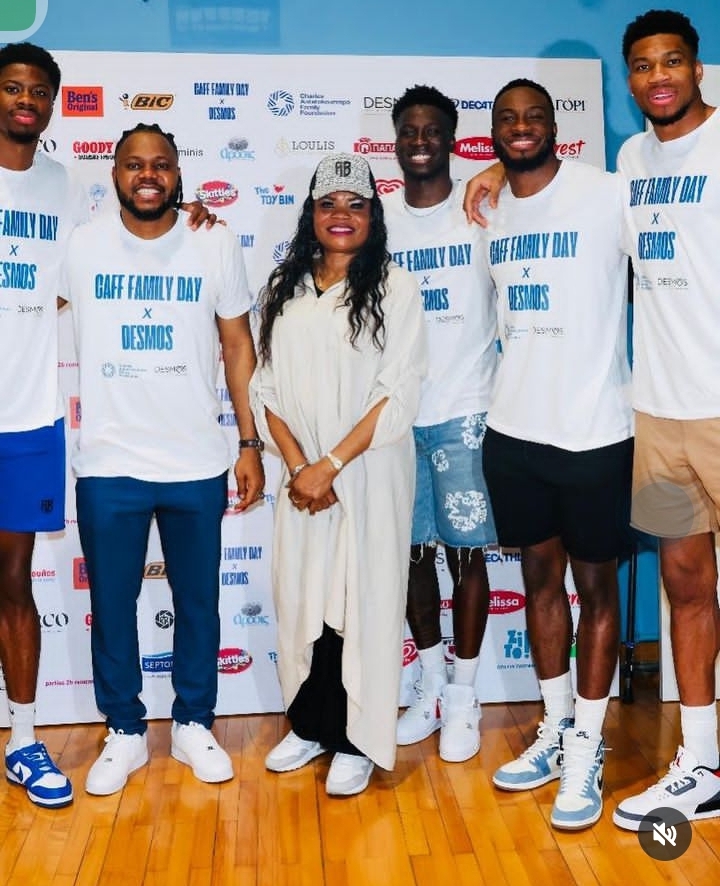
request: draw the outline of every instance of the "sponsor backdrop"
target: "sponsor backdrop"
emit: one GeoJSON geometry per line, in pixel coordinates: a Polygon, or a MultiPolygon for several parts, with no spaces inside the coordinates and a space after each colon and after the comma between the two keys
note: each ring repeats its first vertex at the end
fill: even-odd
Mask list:
{"type": "MultiPolygon", "coordinates": [[[[114,147],[122,131],[140,122],[157,123],[177,136],[186,200],[197,196],[228,222],[244,248],[252,289],[256,292],[287,248],[314,168],[321,157],[336,150],[360,153],[370,161],[383,193],[403,186],[394,155],[390,110],[394,99],[415,82],[432,83],[457,100],[460,117],[453,174],[464,180],[494,158],[489,137],[492,97],[506,81],[522,75],[544,83],[556,100],[559,155],[604,166],[601,66],[598,60],[280,56],[56,52],[64,81],[52,124],[38,148],[76,168],[87,188],[93,213],[116,211],[110,175],[114,147]]],[[[220,714],[282,710],[276,674],[275,622],[270,584],[270,556],[277,463],[267,456],[267,498],[246,515],[226,515],[221,570],[222,639],[218,657],[220,714]]],[[[38,718],[45,723],[97,720],[88,640],[91,621],[87,579],[77,533],[72,476],[69,469],[66,532],[38,537],[32,577],[44,636],[38,693],[38,718]]],[[[491,615],[482,652],[478,691],[481,701],[520,700],[538,698],[524,618],[525,601],[516,552],[487,552],[492,589],[491,615]]],[[[170,716],[173,609],[158,538],[153,528],[138,613],[145,700],[150,717],[170,716]]],[[[72,448],[81,420],[70,316],[61,315],[60,379],[67,403],[68,444],[72,448]]],[[[403,701],[409,701],[418,666],[415,647],[408,635],[403,651],[403,701]]],[[[221,372],[218,383],[223,410],[220,420],[234,440],[237,432],[221,372]]],[[[453,654],[451,600],[445,599],[442,620],[449,658],[453,654]]],[[[450,586],[442,549],[438,550],[438,568],[444,595],[450,586]]],[[[568,595],[577,616],[576,594],[568,581],[568,595]]]]}
{"type": "MultiPolygon", "coordinates": [[[[670,608],[666,592],[660,579],[660,695],[662,701],[679,701],[679,695],[676,677],[672,657],[672,651],[670,635],[670,608]]],[[[705,65],[702,86],[703,97],[709,103],[715,106],[720,106],[720,65],[705,65]]],[[[716,661],[716,687],[717,697],[720,698],[720,656],[716,661]]],[[[716,556],[720,566],[720,548],[716,548],[716,556]]],[[[720,600],[720,586],[717,593],[720,600]]]]}

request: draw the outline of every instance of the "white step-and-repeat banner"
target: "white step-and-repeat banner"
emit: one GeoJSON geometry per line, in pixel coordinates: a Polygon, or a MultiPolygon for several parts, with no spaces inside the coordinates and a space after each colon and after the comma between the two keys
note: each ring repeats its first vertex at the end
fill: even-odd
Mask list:
{"type": "MultiPolygon", "coordinates": [[[[497,90],[512,78],[528,77],[544,84],[556,101],[559,156],[604,166],[601,66],[598,60],[220,55],[56,52],[64,76],[52,123],[38,149],[76,168],[88,189],[93,213],[116,211],[110,174],[113,151],[122,132],[140,122],[155,123],[176,134],[186,200],[198,197],[228,222],[244,247],[251,285],[256,293],[284,252],[295,227],[313,169],[322,156],[335,151],[358,152],[370,161],[383,193],[403,186],[393,152],[394,136],[390,114],[394,99],[416,83],[434,85],[457,101],[460,118],[452,174],[465,180],[494,158],[490,137],[490,109],[497,90]]],[[[221,585],[222,640],[219,655],[219,714],[282,710],[276,672],[276,630],[270,583],[270,556],[277,464],[267,457],[267,499],[247,514],[225,517],[221,585]]],[[[38,537],[32,579],[42,626],[42,650],[37,716],[42,723],[93,721],[100,718],[94,703],[89,645],[91,619],[87,579],[78,538],[72,474],[68,473],[66,532],[38,537]]],[[[525,601],[517,553],[487,553],[492,589],[491,613],[481,657],[478,693],[482,702],[538,698],[524,618],[525,601]]],[[[145,702],[151,717],[170,716],[173,609],[157,534],[153,529],[138,612],[145,702]]],[[[61,315],[60,379],[67,401],[68,446],[72,449],[81,419],[70,317],[61,315]]],[[[417,670],[417,653],[409,634],[404,646],[403,700],[407,702],[417,670]]],[[[224,411],[221,420],[233,438],[237,436],[227,391],[218,381],[224,411]]],[[[452,603],[444,599],[442,623],[449,657],[452,653],[452,603]]],[[[440,548],[438,566],[444,595],[449,597],[450,583],[440,548]]],[[[577,617],[576,595],[569,582],[568,593],[577,617]]],[[[0,724],[6,717],[5,705],[0,705],[0,724]]]]}

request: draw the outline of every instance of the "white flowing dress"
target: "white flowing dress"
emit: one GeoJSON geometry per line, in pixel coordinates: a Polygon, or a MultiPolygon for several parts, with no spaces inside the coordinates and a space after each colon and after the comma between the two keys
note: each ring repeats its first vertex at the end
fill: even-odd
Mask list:
{"type": "Polygon", "coordinates": [[[251,385],[251,399],[260,435],[273,447],[265,416],[265,406],[286,423],[310,463],[317,460],[341,441],[374,404],[386,397],[370,447],[341,470],[334,483],[338,503],[314,515],[293,508],[284,489],[289,473],[284,464],[276,500],[272,576],[278,623],[278,669],[285,705],[289,706],[309,673],[314,641],[321,636],[324,621],[344,638],[342,680],[348,695],[347,736],[351,743],[380,766],[390,770],[395,763],[397,715],[415,474],[412,426],[417,414],[421,381],[426,371],[425,319],[417,284],[406,271],[391,265],[384,299],[385,345],[379,351],[366,332],[351,346],[347,310],[342,304],[344,283],[335,284],[318,298],[309,275],[274,323],[271,343],[272,361],[256,370],[251,385]]]}

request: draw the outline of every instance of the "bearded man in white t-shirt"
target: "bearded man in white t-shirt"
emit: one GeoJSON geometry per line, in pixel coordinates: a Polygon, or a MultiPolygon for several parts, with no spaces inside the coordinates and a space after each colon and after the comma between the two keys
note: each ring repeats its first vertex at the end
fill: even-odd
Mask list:
{"type": "Polygon", "coordinates": [[[191,232],[180,218],[181,183],[175,139],[156,125],[139,124],[118,140],[112,174],[121,210],[76,229],[69,241],[62,294],[71,304],[80,369],[81,427],[72,462],[75,470],[78,526],[89,578],[92,614],[91,643],[96,702],[107,718],[107,744],[87,775],[86,791],[103,796],[121,790],[130,774],[148,761],[137,631],[137,599],[141,588],[150,521],[156,519],[174,604],[172,756],[189,766],[200,781],[221,782],[233,777],[232,762],[211,733],[217,692],[217,657],[220,635],[218,607],[221,520],[227,505],[227,469],[232,464],[242,511],[261,497],[264,480],[261,451],[248,401],[248,383],[256,362],[248,317],[251,302],[241,250],[233,233],[223,226],[191,232]],[[220,408],[216,387],[220,353],[240,436],[238,453],[231,452],[218,420],[220,408]]]}

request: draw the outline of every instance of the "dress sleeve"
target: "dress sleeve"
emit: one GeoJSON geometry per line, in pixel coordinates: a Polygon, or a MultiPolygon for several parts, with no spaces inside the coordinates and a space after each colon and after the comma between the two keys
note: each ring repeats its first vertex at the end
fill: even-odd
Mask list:
{"type": "Polygon", "coordinates": [[[394,443],[409,431],[418,413],[421,383],[427,371],[427,350],[425,318],[420,293],[415,279],[403,269],[392,267],[388,277],[388,293],[384,301],[386,339],[380,369],[370,394],[367,406],[368,410],[381,399],[387,398],[387,402],[379,416],[370,448],[376,448],[394,443]]]}

